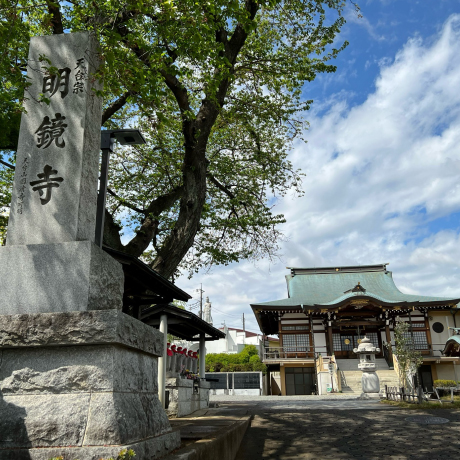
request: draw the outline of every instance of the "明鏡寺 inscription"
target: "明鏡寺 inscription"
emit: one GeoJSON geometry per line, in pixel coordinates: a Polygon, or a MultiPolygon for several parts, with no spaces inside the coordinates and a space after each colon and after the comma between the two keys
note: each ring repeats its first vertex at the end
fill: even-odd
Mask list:
{"type": "Polygon", "coordinates": [[[58,173],[58,171],[53,169],[50,165],[45,165],[43,173],[36,174],[40,180],[30,182],[33,191],[38,191],[40,196],[40,200],[42,205],[46,204],[50,201],[52,188],[59,188],[60,184],[64,179],[61,177],[50,177],[53,175],[58,173]]]}
{"type": "Polygon", "coordinates": [[[62,88],[60,92],[62,100],[68,94],[69,84],[70,68],[66,67],[58,70],[58,75],[47,75],[43,78],[43,82],[42,89],[43,94],[50,93],[50,97],[53,97],[60,88],[62,88]]]}
{"type": "Polygon", "coordinates": [[[62,148],[66,145],[64,139],[60,139],[64,133],[65,129],[68,125],[63,121],[67,118],[59,113],[55,113],[55,118],[51,119],[46,115],[39,127],[35,132],[37,136],[37,147],[42,148],[48,148],[54,140],[56,147],[62,148]]]}

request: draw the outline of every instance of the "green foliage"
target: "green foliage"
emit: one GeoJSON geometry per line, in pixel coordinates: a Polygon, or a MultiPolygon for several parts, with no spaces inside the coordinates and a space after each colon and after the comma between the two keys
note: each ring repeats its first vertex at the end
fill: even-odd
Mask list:
{"type": "Polygon", "coordinates": [[[460,386],[460,381],[450,380],[446,380],[438,379],[433,382],[434,387],[442,387],[446,388],[453,387],[457,387],[459,384],[460,386]]]}
{"type": "Polygon", "coordinates": [[[174,306],[183,310],[187,309],[186,308],[186,302],[180,301],[175,299],[172,303],[174,304],[174,306]]]}
{"type": "Polygon", "coordinates": [[[240,352],[235,354],[229,354],[225,353],[213,354],[211,353],[206,355],[206,363],[205,368],[207,372],[238,372],[257,371],[266,373],[266,366],[262,363],[258,354],[257,347],[254,345],[245,345],[244,349],[240,352]]]}
{"type": "MultiPolygon", "coordinates": [[[[11,198],[11,188],[10,184],[12,183],[14,172],[11,168],[5,167],[0,163],[0,246],[4,245],[6,241],[6,234],[11,198]]],[[[10,164],[14,162],[14,155],[6,152],[3,156],[0,151],[0,159],[10,164]]]]}
{"type": "Polygon", "coordinates": [[[460,409],[460,400],[454,400],[454,403],[444,404],[439,404],[436,399],[431,402],[423,402],[420,404],[416,404],[404,401],[395,401],[383,399],[379,402],[382,404],[398,407],[402,409],[407,409],[415,411],[422,411],[426,413],[426,411],[437,410],[447,410],[452,409],[456,410],[460,409]]]}
{"type": "MultiPolygon", "coordinates": [[[[128,460],[133,458],[136,456],[135,452],[131,449],[122,449],[116,458],[111,457],[106,459],[101,458],[100,460],[128,460]]],[[[49,460],[64,460],[64,456],[60,456],[58,457],[54,457],[49,460]]]]}
{"type": "Polygon", "coordinates": [[[136,456],[135,452],[131,449],[127,450],[128,449],[122,449],[116,458],[117,459],[115,459],[112,457],[111,457],[105,460],[127,460],[134,458],[136,456]]]}
{"type": "Polygon", "coordinates": [[[423,358],[420,351],[415,349],[413,341],[409,331],[409,324],[397,317],[394,331],[395,345],[393,346],[389,343],[389,347],[392,351],[393,355],[397,358],[399,373],[399,381],[400,385],[410,389],[413,385],[411,380],[416,373],[418,368],[423,362],[423,358]]]}
{"type": "MultiPolygon", "coordinates": [[[[311,103],[304,98],[304,85],[314,80],[317,74],[336,71],[331,61],[348,44],[337,42],[337,36],[345,21],[341,14],[345,0],[214,0],[207,2],[184,0],[161,2],[154,0],[93,0],[48,2],[0,0],[0,79],[2,90],[0,94],[0,150],[15,149],[19,118],[27,92],[27,54],[30,37],[51,34],[56,26],[57,14],[50,5],[59,7],[64,32],[92,31],[101,44],[102,68],[97,76],[104,79],[104,123],[109,129],[137,125],[149,140],[145,146],[127,149],[118,148],[111,161],[110,184],[111,192],[107,205],[115,223],[111,228],[119,249],[141,256],[168,278],[179,266],[191,274],[201,268],[242,260],[276,256],[282,235],[276,227],[285,220],[283,215],[274,213],[273,208],[279,198],[290,192],[300,195],[302,174],[288,160],[288,151],[308,126],[304,116],[311,103]],[[118,233],[121,224],[123,233],[133,235],[130,244],[124,249],[118,233]]],[[[9,206],[11,177],[1,181],[0,207],[9,206]]],[[[44,66],[53,70],[45,55],[44,66]]]]}

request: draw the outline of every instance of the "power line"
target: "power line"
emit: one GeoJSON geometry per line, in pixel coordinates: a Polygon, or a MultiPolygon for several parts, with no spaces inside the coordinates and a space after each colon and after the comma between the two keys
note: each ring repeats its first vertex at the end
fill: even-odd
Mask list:
{"type": "Polygon", "coordinates": [[[223,312],[220,310],[214,307],[213,306],[213,310],[220,312],[220,313],[228,316],[237,317],[239,318],[241,316],[237,315],[234,315],[223,312]]]}

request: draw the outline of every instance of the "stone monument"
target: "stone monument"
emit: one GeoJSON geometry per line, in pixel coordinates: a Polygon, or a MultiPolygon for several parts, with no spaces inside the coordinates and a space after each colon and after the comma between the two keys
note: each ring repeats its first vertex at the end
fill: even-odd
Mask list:
{"type": "Polygon", "coordinates": [[[358,366],[362,371],[362,393],[359,399],[379,398],[380,385],[378,376],[375,371],[375,354],[380,352],[380,349],[375,347],[371,342],[370,339],[365,336],[361,341],[357,348],[353,349],[354,353],[358,354],[360,361],[358,366]]]}
{"type": "Polygon", "coordinates": [[[164,337],[161,333],[122,312],[124,278],[122,265],[94,244],[100,139],[101,102],[96,93],[99,83],[93,76],[99,65],[97,43],[88,32],[31,38],[29,54],[28,78],[31,84],[26,93],[26,112],[22,118],[6,247],[0,249],[0,460],[45,460],[59,455],[67,459],[94,460],[117,455],[122,448],[132,448],[139,460],[150,460],[166,454],[180,445],[179,433],[171,431],[168,419],[158,399],[157,360],[162,353],[164,337]]]}

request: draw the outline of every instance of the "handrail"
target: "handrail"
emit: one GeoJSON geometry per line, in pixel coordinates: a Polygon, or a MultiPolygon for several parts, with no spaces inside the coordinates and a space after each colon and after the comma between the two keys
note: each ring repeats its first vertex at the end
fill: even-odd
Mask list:
{"type": "Polygon", "coordinates": [[[384,358],[390,368],[394,368],[393,355],[390,351],[386,345],[386,343],[385,342],[382,348],[383,348],[383,352],[384,358]]]}
{"type": "Polygon", "coordinates": [[[338,369],[340,373],[341,380],[341,384],[345,387],[349,386],[348,385],[344,371],[338,369]]]}
{"type": "Polygon", "coordinates": [[[265,360],[290,359],[310,358],[315,359],[320,354],[327,355],[327,346],[312,347],[314,346],[287,346],[285,347],[268,347],[264,349],[263,358],[265,360]]]}

